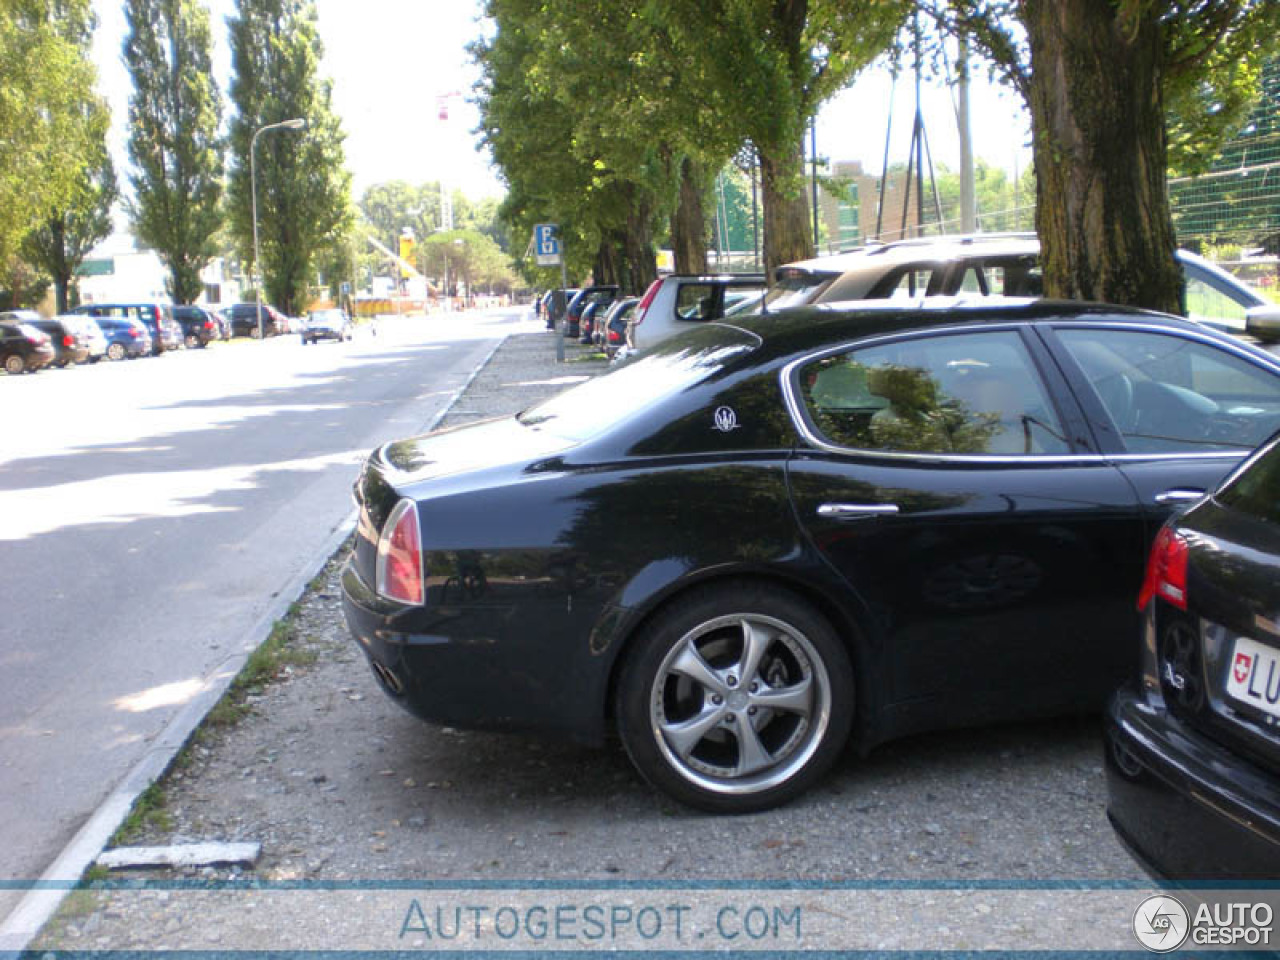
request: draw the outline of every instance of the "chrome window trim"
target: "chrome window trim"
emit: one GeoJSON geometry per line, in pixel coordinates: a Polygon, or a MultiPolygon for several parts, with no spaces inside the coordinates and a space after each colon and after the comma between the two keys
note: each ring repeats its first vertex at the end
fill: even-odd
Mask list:
{"type": "MultiPolygon", "coordinates": [[[[1252,448],[1170,453],[1063,454],[1053,455],[969,454],[924,453],[845,447],[829,442],[810,427],[803,402],[797,393],[795,372],[799,367],[840,353],[915,336],[955,333],[1035,330],[1036,326],[1016,321],[978,325],[972,321],[961,324],[903,330],[859,340],[845,341],[837,346],[819,349],[787,363],[780,371],[780,384],[788,414],[800,435],[811,446],[826,453],[931,464],[938,463],[1015,464],[1023,466],[1155,462],[1228,458],[1244,459],[1253,452],[1252,448]]],[[[1082,329],[1103,329],[1161,333],[1184,337],[1227,350],[1245,360],[1257,363],[1264,358],[1275,374],[1280,375],[1280,362],[1264,351],[1233,343],[1230,334],[1215,335],[1154,323],[1082,322],[1078,319],[1064,318],[1047,323],[1082,329]]]]}

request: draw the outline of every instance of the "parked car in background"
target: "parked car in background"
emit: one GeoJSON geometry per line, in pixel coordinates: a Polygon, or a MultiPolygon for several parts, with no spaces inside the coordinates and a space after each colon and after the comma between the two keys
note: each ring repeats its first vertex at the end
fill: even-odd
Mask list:
{"type": "Polygon", "coordinates": [[[37,314],[35,318],[25,321],[48,335],[55,350],[54,366],[63,367],[73,364],[85,363],[89,359],[90,351],[88,343],[78,338],[72,328],[63,320],[56,318],[45,318],[37,314]]]}
{"type": "Polygon", "coordinates": [[[942,301],[820,308],[699,325],[514,418],[390,443],[371,454],[354,488],[360,514],[353,554],[343,575],[345,617],[385,691],[406,708],[443,725],[540,730],[602,743],[612,720],[631,759],[649,780],[684,802],[718,812],[745,812],[783,802],[811,785],[852,737],[860,749],[922,730],[1076,711],[1100,711],[1130,669],[1138,618],[1134,605],[1150,540],[1173,508],[1213,487],[1280,425],[1280,360],[1255,346],[1177,318],[1106,305],[989,299],[945,308],[942,301]]]}
{"type": "Polygon", "coordinates": [[[601,324],[599,335],[599,343],[611,359],[625,346],[627,325],[631,314],[640,301],[638,297],[628,297],[616,301],[611,305],[601,324]]]}
{"type": "Polygon", "coordinates": [[[231,328],[232,336],[245,336],[256,339],[264,335],[268,337],[280,335],[288,329],[287,319],[276,308],[264,303],[261,308],[261,330],[259,326],[259,315],[257,303],[238,303],[230,306],[227,310],[231,328]]]}
{"type": "Polygon", "coordinates": [[[324,340],[348,341],[352,339],[352,325],[345,311],[339,308],[329,308],[310,312],[301,329],[301,338],[303,345],[324,340]]]}
{"type": "Polygon", "coordinates": [[[689,329],[691,325],[717,320],[723,317],[726,307],[726,297],[731,304],[737,295],[747,296],[764,294],[766,283],[764,274],[740,274],[709,276],[672,274],[660,277],[651,284],[632,314],[627,336],[627,343],[631,351],[645,350],[670,337],[689,329]]]}
{"type": "Polygon", "coordinates": [[[218,327],[219,340],[231,340],[232,334],[229,312],[229,307],[223,306],[211,306],[207,308],[218,327]]]}
{"type": "Polygon", "coordinates": [[[15,323],[25,323],[45,333],[49,338],[55,352],[53,365],[63,367],[70,364],[87,362],[91,355],[91,344],[87,337],[77,335],[77,325],[60,318],[49,318],[33,310],[14,310],[0,313],[0,321],[15,323]]]}
{"type": "MultiPolygon", "coordinates": [[[[556,297],[558,290],[553,288],[544,294],[542,302],[542,310],[547,330],[554,330],[558,319],[554,309],[556,297]]],[[[580,288],[565,288],[564,293],[566,307],[578,293],[580,288]]]]}
{"type": "Polygon", "coordinates": [[[564,335],[575,339],[581,336],[580,321],[584,310],[590,305],[596,303],[610,303],[617,298],[619,290],[618,285],[596,285],[579,289],[568,302],[564,335]]]}
{"type": "Polygon", "coordinates": [[[0,363],[8,374],[12,375],[39,370],[55,360],[55,349],[50,338],[46,333],[27,322],[0,319],[0,363]]]}
{"type": "Polygon", "coordinates": [[[207,347],[210,342],[220,339],[220,325],[212,312],[205,308],[193,305],[177,305],[172,308],[174,319],[181,328],[184,344],[189,349],[207,347]]]}
{"type": "Polygon", "coordinates": [[[99,326],[107,342],[106,357],[112,361],[143,356],[152,352],[152,339],[146,327],[138,319],[122,316],[103,316],[90,318],[99,326]]]}
{"type": "Polygon", "coordinates": [[[105,356],[107,348],[107,340],[101,329],[93,318],[81,315],[65,314],[55,318],[76,337],[77,341],[83,345],[88,354],[87,362],[95,363],[105,356]]]}
{"type": "MultiPolygon", "coordinates": [[[[775,271],[775,282],[764,298],[762,309],[769,311],[815,303],[855,300],[972,294],[1035,297],[1043,295],[1038,238],[1033,234],[978,234],[963,236],[943,236],[872,245],[846,253],[788,264],[775,271]]],[[[1176,255],[1185,275],[1188,318],[1202,324],[1233,333],[1269,340],[1280,336],[1280,305],[1273,304],[1220,268],[1189,251],[1179,250],[1176,255]]]]}
{"type": "Polygon", "coordinates": [[[596,342],[597,317],[602,324],[604,317],[614,301],[602,301],[587,304],[583,310],[579,319],[579,344],[590,345],[596,342]]]}
{"type": "Polygon", "coordinates": [[[182,328],[174,320],[171,305],[152,302],[134,303],[100,303],[84,304],[73,309],[70,313],[98,318],[111,317],[133,319],[141,323],[149,334],[151,354],[159,355],[166,351],[180,349],[183,344],[182,328]]]}
{"type": "Polygon", "coordinates": [[[1119,837],[1148,870],[1165,879],[1274,881],[1280,873],[1280,580],[1280,440],[1274,437],[1214,493],[1167,523],[1154,541],[1139,602],[1144,614],[1139,652],[1140,671],[1133,684],[1120,691],[1109,705],[1107,737],[1108,814],[1119,837]]]}

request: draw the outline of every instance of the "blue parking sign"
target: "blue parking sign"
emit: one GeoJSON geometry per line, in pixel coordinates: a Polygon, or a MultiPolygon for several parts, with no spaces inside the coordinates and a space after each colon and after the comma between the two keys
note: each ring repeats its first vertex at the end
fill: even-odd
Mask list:
{"type": "Polygon", "coordinates": [[[561,252],[561,246],[557,224],[537,224],[534,228],[533,246],[536,259],[539,266],[554,266],[560,264],[561,252]]]}

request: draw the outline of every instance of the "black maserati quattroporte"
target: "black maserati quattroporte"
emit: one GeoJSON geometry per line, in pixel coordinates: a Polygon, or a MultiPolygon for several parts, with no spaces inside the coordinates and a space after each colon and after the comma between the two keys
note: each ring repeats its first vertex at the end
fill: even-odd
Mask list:
{"type": "Polygon", "coordinates": [[[705,325],[513,418],[391,443],[372,453],[356,483],[359,533],[343,578],[346,619],[387,693],[430,721],[457,726],[533,730],[599,743],[613,728],[646,778],[684,802],[712,811],[741,812],[781,803],[813,784],[850,739],[862,749],[913,731],[1101,707],[1133,663],[1137,596],[1149,542],[1173,508],[1199,498],[1280,425],[1280,363],[1249,344],[1164,315],[1080,303],[990,301],[820,308],[705,325]]]}

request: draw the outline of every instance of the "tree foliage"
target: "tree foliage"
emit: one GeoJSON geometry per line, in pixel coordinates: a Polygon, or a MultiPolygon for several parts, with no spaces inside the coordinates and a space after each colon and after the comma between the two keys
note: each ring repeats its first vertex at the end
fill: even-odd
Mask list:
{"type": "Polygon", "coordinates": [[[57,312],[61,313],[71,308],[70,288],[75,272],[92,248],[109,236],[113,228],[112,210],[118,198],[118,186],[114,166],[106,142],[109,126],[109,114],[104,103],[96,100],[88,105],[84,119],[88,129],[96,132],[96,147],[94,159],[84,167],[69,198],[54,209],[40,226],[27,235],[22,246],[22,255],[30,264],[44,271],[53,279],[57,312]]]}
{"type": "Polygon", "coordinates": [[[766,268],[814,255],[807,204],[803,189],[803,136],[818,107],[889,46],[909,10],[909,4],[892,0],[653,0],[674,48],[703,65],[704,86],[683,93],[704,100],[706,112],[717,116],[734,148],[748,140],[755,147],[760,163],[765,260],[766,268]]]}
{"type": "Polygon", "coordinates": [[[129,31],[122,51],[134,85],[129,111],[133,196],[129,206],[135,236],[154,249],[169,271],[168,290],[176,303],[191,304],[204,292],[200,272],[218,254],[215,237],[222,215],[223,146],[220,137],[222,101],[211,67],[212,40],[208,11],[196,0],[126,0],[125,9],[129,31]]]}
{"type": "MultiPolygon", "coordinates": [[[[76,191],[82,172],[92,161],[95,148],[95,130],[85,123],[87,105],[96,102],[93,90],[96,75],[87,55],[94,24],[89,0],[0,0],[0,247],[0,270],[13,277],[11,265],[24,238],[55,210],[64,207],[76,191]]],[[[17,283],[11,279],[3,284],[13,289],[17,283]]]]}
{"type": "Polygon", "coordinates": [[[299,313],[307,307],[309,285],[318,257],[345,244],[354,219],[350,173],[346,170],[341,123],[332,108],[331,81],[317,75],[322,49],[317,29],[314,0],[238,0],[237,14],[229,19],[233,68],[230,96],[236,110],[229,128],[232,164],[228,187],[231,230],[244,261],[253,262],[252,171],[256,161],[257,208],[262,263],[258,265],[267,297],[287,313],[299,313]],[[254,156],[250,155],[256,133],[265,126],[297,118],[306,120],[306,130],[275,129],[260,136],[254,156]]]}
{"type": "Polygon", "coordinates": [[[1221,143],[1248,87],[1249,66],[1274,48],[1280,29],[1280,5],[1268,0],[941,0],[926,6],[950,31],[971,34],[1027,102],[1032,120],[1037,189],[1037,231],[1040,237],[1048,295],[1098,300],[1176,311],[1181,307],[1181,273],[1174,258],[1175,242],[1166,186],[1170,156],[1169,108],[1173,106],[1177,135],[1186,142],[1221,143]],[[1241,71],[1207,71],[1233,62],[1243,64],[1241,71]]]}

